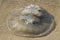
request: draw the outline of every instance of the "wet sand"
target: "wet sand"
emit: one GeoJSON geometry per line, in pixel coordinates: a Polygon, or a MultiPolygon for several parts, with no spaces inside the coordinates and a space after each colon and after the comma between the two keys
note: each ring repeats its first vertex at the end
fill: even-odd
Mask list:
{"type": "Polygon", "coordinates": [[[60,0],[34,0],[36,1],[29,0],[0,0],[0,40],[60,40],[60,2],[59,4],[60,0]],[[12,9],[19,8],[23,7],[30,4],[36,4],[42,7],[48,11],[48,12],[54,16],[56,24],[56,27],[54,31],[53,31],[48,35],[43,37],[33,38],[29,38],[16,36],[10,33],[8,29],[6,23],[7,23],[6,19],[7,20],[9,13],[10,15],[9,11],[14,10],[12,9]]]}

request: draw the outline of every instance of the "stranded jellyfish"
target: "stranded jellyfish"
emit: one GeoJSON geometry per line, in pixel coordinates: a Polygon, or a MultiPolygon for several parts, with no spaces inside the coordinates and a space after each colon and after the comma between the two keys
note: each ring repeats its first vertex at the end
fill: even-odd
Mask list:
{"type": "Polygon", "coordinates": [[[46,35],[50,33],[54,27],[54,23],[55,24],[53,16],[51,15],[47,12],[46,11],[46,10],[42,8],[37,5],[29,5],[23,8],[15,9],[14,10],[10,12],[10,14],[8,18],[8,29],[14,34],[19,36],[32,37],[38,37],[46,35]]]}

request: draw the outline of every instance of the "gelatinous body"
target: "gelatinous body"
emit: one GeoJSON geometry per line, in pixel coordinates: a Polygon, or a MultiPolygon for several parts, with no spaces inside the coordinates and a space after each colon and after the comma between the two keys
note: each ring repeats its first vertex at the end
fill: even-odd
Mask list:
{"type": "Polygon", "coordinates": [[[15,10],[10,13],[13,13],[9,16],[8,21],[8,27],[11,31],[12,32],[17,35],[20,36],[33,37],[43,36],[48,34],[50,31],[51,33],[51,31],[54,27],[54,20],[52,16],[53,15],[51,15],[45,11],[45,10],[40,7],[36,5],[30,5],[24,8],[15,10]]]}

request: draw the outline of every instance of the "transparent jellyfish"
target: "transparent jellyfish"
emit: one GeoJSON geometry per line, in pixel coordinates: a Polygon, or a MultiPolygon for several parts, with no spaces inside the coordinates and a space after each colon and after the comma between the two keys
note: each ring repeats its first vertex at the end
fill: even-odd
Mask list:
{"type": "Polygon", "coordinates": [[[20,36],[31,37],[37,37],[44,36],[50,33],[54,27],[54,23],[55,24],[53,16],[48,13],[42,8],[37,5],[31,5],[33,4],[29,5],[23,8],[18,9],[14,9],[14,10],[10,12],[10,14],[8,18],[8,22],[6,23],[8,23],[8,27],[10,31],[16,35],[20,36]]]}

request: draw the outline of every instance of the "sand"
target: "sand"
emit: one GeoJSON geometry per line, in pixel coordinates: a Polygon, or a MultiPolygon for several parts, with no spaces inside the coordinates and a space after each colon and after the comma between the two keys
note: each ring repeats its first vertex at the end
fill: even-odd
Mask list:
{"type": "Polygon", "coordinates": [[[60,0],[0,0],[0,40],[60,40],[60,0]],[[49,35],[42,37],[34,38],[30,38],[22,37],[14,35],[10,32],[9,31],[7,27],[7,23],[6,25],[8,16],[10,14],[9,11],[14,10],[12,9],[19,8],[23,7],[30,4],[36,4],[42,7],[48,11],[48,12],[54,16],[56,24],[56,26],[55,30],[50,33],[49,35]]]}

